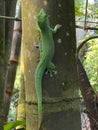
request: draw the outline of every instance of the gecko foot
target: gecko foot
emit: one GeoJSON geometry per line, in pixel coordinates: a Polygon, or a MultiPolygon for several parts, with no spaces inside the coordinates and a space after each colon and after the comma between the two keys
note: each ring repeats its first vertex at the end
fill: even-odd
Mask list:
{"type": "Polygon", "coordinates": [[[54,70],[49,71],[51,70],[46,70],[45,75],[49,74],[51,78],[52,77],[54,77],[52,76],[57,74],[57,72],[58,71],[54,70]]]}

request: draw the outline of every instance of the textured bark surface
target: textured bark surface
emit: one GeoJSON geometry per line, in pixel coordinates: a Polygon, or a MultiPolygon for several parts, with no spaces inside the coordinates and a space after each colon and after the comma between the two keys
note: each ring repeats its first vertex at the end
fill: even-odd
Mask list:
{"type": "MultiPolygon", "coordinates": [[[[5,62],[5,33],[4,35],[5,27],[5,23],[4,25],[5,21],[0,19],[0,130],[3,130],[4,118],[4,109],[3,111],[4,103],[4,90],[5,76],[6,71],[5,70],[5,65],[6,67],[5,62]]],[[[5,2],[2,0],[0,0],[0,15],[4,15],[5,13],[5,2]]]]}
{"type": "MultiPolygon", "coordinates": [[[[6,47],[5,45],[6,49],[5,47],[6,51],[6,53],[7,61],[9,59],[11,47],[12,39],[13,29],[14,21],[12,20],[5,20],[5,41],[6,47]]],[[[17,0],[12,0],[14,1],[10,0],[6,0],[5,3],[5,16],[14,17],[15,17],[16,4],[17,0]]]]}
{"type": "MultiPolygon", "coordinates": [[[[20,82],[20,91],[18,105],[17,116],[17,120],[26,120],[26,115],[25,102],[25,87],[24,74],[24,57],[23,52],[23,48],[22,46],[21,52],[21,56],[20,63],[21,61],[20,66],[20,77],[21,75],[20,82]]],[[[15,129],[19,130],[23,128],[23,126],[19,126],[15,129]]]]}
{"type": "MultiPolygon", "coordinates": [[[[97,130],[98,128],[98,107],[97,96],[98,98],[97,92],[96,94],[91,84],[90,83],[89,79],[85,70],[82,63],[81,62],[79,58],[77,58],[78,68],[78,75],[80,84],[80,88],[82,95],[83,96],[86,107],[85,113],[86,112],[90,120],[90,125],[92,130],[97,130]]],[[[79,55],[82,48],[89,40],[93,39],[98,38],[98,36],[96,35],[95,35],[88,37],[88,38],[81,42],[82,43],[78,46],[77,51],[78,57],[82,57],[79,55]]]]}
{"type": "Polygon", "coordinates": [[[95,93],[90,83],[85,70],[84,69],[82,64],[80,60],[78,58],[78,73],[79,77],[80,87],[84,100],[86,107],[86,111],[85,111],[87,114],[90,120],[91,128],[93,130],[97,130],[98,128],[98,106],[94,97],[95,97],[95,93]]]}
{"type": "MultiPolygon", "coordinates": [[[[13,93],[13,91],[15,79],[17,68],[19,58],[20,54],[21,42],[21,30],[22,32],[21,26],[21,22],[19,21],[15,21],[14,26],[14,30],[13,28],[14,32],[13,33],[12,44],[11,48],[10,61],[8,72],[6,85],[5,92],[5,98],[4,105],[5,119],[5,123],[7,120],[7,118],[9,110],[10,103],[11,97],[13,93]]],[[[17,16],[18,17],[20,18],[21,16],[21,9],[19,8],[17,16]]]]}

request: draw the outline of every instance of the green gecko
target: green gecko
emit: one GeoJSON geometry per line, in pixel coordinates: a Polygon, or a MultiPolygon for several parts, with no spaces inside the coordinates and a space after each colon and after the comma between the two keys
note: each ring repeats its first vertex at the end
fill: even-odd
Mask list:
{"type": "Polygon", "coordinates": [[[49,23],[48,16],[46,14],[44,9],[41,9],[38,15],[37,16],[37,24],[41,35],[41,39],[42,43],[40,46],[40,60],[37,67],[35,71],[35,86],[37,95],[38,105],[38,123],[39,129],[42,121],[42,78],[46,69],[47,69],[47,71],[51,72],[55,69],[55,65],[52,62],[52,61],[54,54],[55,49],[54,44],[52,33],[56,33],[57,31],[57,30],[62,26],[58,24],[58,26],[57,24],[53,30],[49,25],[49,23]]]}

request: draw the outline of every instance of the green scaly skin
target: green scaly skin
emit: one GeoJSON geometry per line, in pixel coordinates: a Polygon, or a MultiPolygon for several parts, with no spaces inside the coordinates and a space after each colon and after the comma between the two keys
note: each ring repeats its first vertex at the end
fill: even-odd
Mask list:
{"type": "Polygon", "coordinates": [[[36,69],[35,74],[35,84],[37,96],[38,102],[38,121],[39,127],[40,127],[42,120],[42,78],[44,74],[46,68],[49,72],[51,72],[55,69],[55,65],[52,62],[52,61],[54,54],[55,49],[54,44],[52,33],[56,33],[57,31],[61,26],[62,25],[57,24],[59,25],[56,25],[54,29],[50,28],[48,18],[44,10],[45,9],[41,9],[37,17],[37,23],[40,31],[42,43],[40,47],[40,61],[36,69]]]}

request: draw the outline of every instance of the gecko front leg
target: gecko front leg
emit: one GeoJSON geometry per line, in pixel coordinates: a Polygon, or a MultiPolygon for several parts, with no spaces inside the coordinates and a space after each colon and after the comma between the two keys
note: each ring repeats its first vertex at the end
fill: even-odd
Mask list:
{"type": "Polygon", "coordinates": [[[55,29],[51,28],[49,29],[54,33],[56,33],[58,30],[59,29],[63,26],[59,24],[58,24],[53,28],[55,29]]]}

